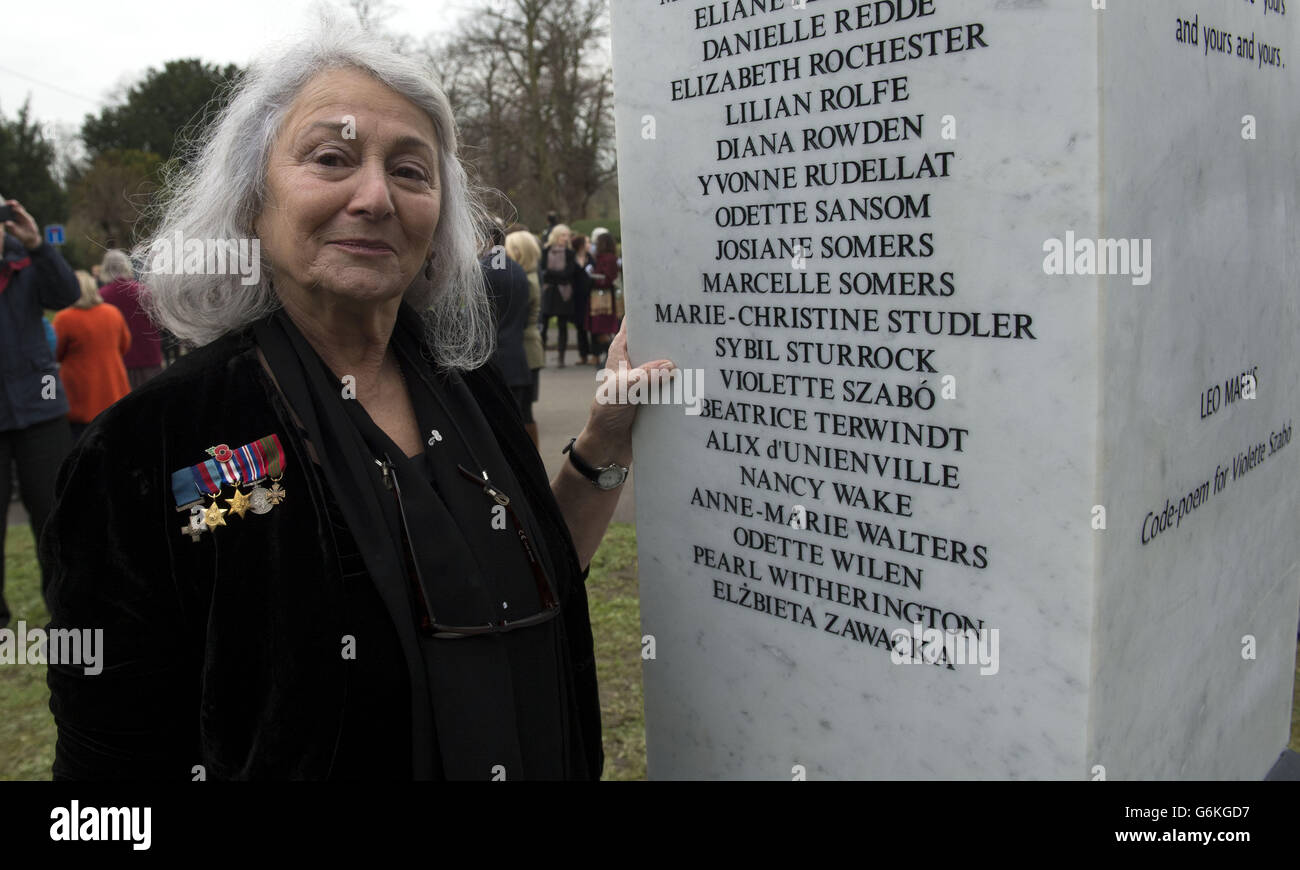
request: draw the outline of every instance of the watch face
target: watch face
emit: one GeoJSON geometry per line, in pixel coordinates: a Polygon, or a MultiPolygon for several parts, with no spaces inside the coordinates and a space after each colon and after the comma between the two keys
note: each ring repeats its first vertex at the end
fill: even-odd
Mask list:
{"type": "Polygon", "coordinates": [[[623,474],[620,468],[614,467],[608,467],[601,470],[597,479],[597,485],[604,489],[611,489],[615,488],[621,484],[623,479],[623,474]]]}

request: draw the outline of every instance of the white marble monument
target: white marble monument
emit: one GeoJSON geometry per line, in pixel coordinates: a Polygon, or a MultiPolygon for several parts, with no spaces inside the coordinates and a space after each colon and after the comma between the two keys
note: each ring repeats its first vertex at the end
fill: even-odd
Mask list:
{"type": "Polygon", "coordinates": [[[651,778],[838,779],[1261,779],[1287,744],[1300,594],[1300,447],[1290,443],[1300,411],[1300,256],[1296,22],[1300,11],[1275,0],[1148,0],[996,2],[977,0],[614,0],[612,14],[623,255],[633,358],[667,357],[704,377],[702,414],[666,403],[642,408],[634,438],[648,764],[651,778]]]}

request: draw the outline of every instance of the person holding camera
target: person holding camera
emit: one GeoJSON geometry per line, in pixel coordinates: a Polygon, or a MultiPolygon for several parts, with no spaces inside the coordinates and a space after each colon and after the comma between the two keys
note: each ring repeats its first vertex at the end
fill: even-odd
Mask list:
{"type": "MultiPolygon", "coordinates": [[[[37,542],[52,506],[57,470],[71,446],[67,399],[58,377],[54,355],[46,338],[43,309],[63,309],[80,299],[80,286],[71,268],[58,252],[44,242],[37,222],[16,199],[8,199],[0,209],[0,242],[4,243],[0,269],[0,401],[0,629],[7,625],[11,616],[4,595],[4,538],[13,477],[12,468],[16,463],[20,493],[37,542]]],[[[48,581],[48,571],[41,561],[42,593],[48,581]]]]}

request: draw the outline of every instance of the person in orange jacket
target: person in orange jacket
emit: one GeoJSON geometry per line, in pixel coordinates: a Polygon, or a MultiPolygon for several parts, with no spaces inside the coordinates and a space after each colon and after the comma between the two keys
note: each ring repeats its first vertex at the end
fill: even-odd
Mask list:
{"type": "Polygon", "coordinates": [[[93,277],[87,272],[78,270],[76,275],[81,287],[81,297],[73,306],[58,313],[53,323],[57,339],[56,358],[61,364],[60,375],[67,394],[73,441],[79,439],[81,433],[99,413],[130,392],[123,356],[131,346],[131,335],[125,319],[116,306],[104,304],[93,277]]]}

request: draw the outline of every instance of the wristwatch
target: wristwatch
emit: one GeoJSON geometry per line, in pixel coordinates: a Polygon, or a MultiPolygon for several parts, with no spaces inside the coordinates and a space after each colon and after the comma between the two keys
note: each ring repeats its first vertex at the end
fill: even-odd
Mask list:
{"type": "Polygon", "coordinates": [[[593,483],[597,488],[606,491],[616,489],[624,483],[627,477],[629,469],[615,462],[599,467],[593,467],[582,459],[573,448],[576,441],[574,436],[561,452],[568,454],[574,468],[593,483]]]}

